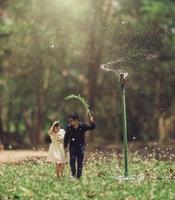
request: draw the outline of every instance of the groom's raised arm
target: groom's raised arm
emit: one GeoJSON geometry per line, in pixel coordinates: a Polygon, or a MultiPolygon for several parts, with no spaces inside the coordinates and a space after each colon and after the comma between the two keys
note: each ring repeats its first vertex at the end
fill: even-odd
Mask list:
{"type": "Polygon", "coordinates": [[[96,126],[94,122],[90,122],[88,123],[84,123],[84,128],[87,132],[89,130],[93,130],[97,127],[96,126]]]}
{"type": "Polygon", "coordinates": [[[84,129],[87,131],[88,130],[94,130],[96,127],[96,123],[95,125],[94,119],[91,114],[90,116],[89,114],[89,123],[85,123],[84,125],[84,129]]]}

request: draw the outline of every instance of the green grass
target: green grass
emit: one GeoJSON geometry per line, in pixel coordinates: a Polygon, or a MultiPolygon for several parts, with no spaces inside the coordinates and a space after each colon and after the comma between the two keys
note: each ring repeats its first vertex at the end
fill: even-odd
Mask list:
{"type": "Polygon", "coordinates": [[[47,199],[72,200],[94,199],[105,200],[132,200],[136,199],[145,200],[153,199],[158,200],[171,199],[175,199],[175,166],[173,161],[157,161],[153,159],[146,160],[141,158],[137,155],[132,155],[129,168],[130,170],[130,174],[137,175],[144,175],[144,179],[121,181],[116,181],[115,177],[123,174],[123,161],[116,158],[116,154],[112,154],[107,156],[99,152],[91,155],[84,166],[83,176],[81,180],[72,181],[69,177],[68,165],[66,171],[66,176],[60,180],[56,178],[54,171],[54,166],[41,160],[30,160],[20,164],[9,165],[6,164],[0,165],[0,199],[4,200],[7,199],[47,199]]]}

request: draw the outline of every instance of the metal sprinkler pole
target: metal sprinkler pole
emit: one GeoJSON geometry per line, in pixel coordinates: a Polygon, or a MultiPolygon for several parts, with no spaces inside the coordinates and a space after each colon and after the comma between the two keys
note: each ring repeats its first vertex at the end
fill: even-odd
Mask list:
{"type": "Polygon", "coordinates": [[[127,135],[127,121],[126,117],[127,119],[126,114],[126,103],[125,92],[126,94],[125,86],[125,82],[124,75],[122,74],[120,74],[121,91],[122,93],[122,108],[123,124],[123,134],[124,150],[124,176],[127,177],[128,177],[128,150],[127,135]]]}
{"type": "Polygon", "coordinates": [[[110,65],[116,63],[118,62],[109,62],[111,63],[104,64],[101,65],[101,69],[104,69],[102,70],[113,72],[118,76],[120,84],[121,84],[121,88],[122,102],[122,116],[123,134],[124,152],[124,176],[121,176],[117,177],[117,180],[124,180],[133,179],[137,178],[133,176],[129,176],[128,163],[128,149],[127,132],[127,121],[126,104],[126,100],[125,93],[126,95],[125,85],[125,81],[128,75],[129,74],[125,71],[120,69],[114,70],[116,69],[110,68],[110,65]]]}
{"type": "Polygon", "coordinates": [[[145,176],[129,176],[128,158],[128,148],[127,131],[127,120],[126,103],[126,99],[125,95],[126,95],[125,85],[125,81],[128,75],[128,72],[124,71],[125,70],[111,68],[110,65],[117,63],[117,61],[115,62],[116,61],[105,64],[102,64],[100,68],[108,72],[114,72],[117,76],[119,79],[119,80],[121,87],[121,93],[122,99],[121,97],[122,103],[122,116],[123,134],[124,152],[124,176],[118,176],[117,175],[116,180],[122,181],[120,180],[131,180],[140,178],[140,180],[145,178],[143,177],[145,176]]]}

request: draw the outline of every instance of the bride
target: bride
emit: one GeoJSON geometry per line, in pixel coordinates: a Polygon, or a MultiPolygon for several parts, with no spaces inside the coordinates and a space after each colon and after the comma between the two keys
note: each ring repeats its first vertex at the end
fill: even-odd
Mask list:
{"type": "Polygon", "coordinates": [[[56,164],[56,173],[57,177],[59,177],[63,176],[63,173],[66,161],[64,149],[63,144],[64,137],[65,133],[64,129],[62,129],[61,130],[59,121],[55,121],[50,128],[48,132],[48,133],[50,137],[52,142],[51,143],[49,147],[49,153],[48,151],[47,161],[52,162],[56,164]]]}

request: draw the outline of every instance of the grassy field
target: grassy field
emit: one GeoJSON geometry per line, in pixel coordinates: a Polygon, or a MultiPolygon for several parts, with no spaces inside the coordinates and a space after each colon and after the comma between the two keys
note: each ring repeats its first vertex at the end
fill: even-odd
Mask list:
{"type": "Polygon", "coordinates": [[[159,200],[170,199],[175,200],[175,165],[173,161],[160,161],[153,159],[144,159],[133,153],[130,157],[130,174],[140,176],[142,177],[134,180],[118,181],[114,178],[123,174],[123,160],[118,158],[114,152],[108,155],[98,152],[91,154],[85,163],[83,176],[81,180],[72,181],[69,176],[69,170],[68,166],[66,167],[65,178],[57,179],[54,172],[54,167],[51,163],[46,163],[45,160],[40,158],[30,159],[21,163],[15,164],[0,164],[0,199],[4,200],[7,199],[48,199],[71,200],[95,199],[104,200],[133,200],[137,199],[144,200],[155,199],[159,200]]]}

